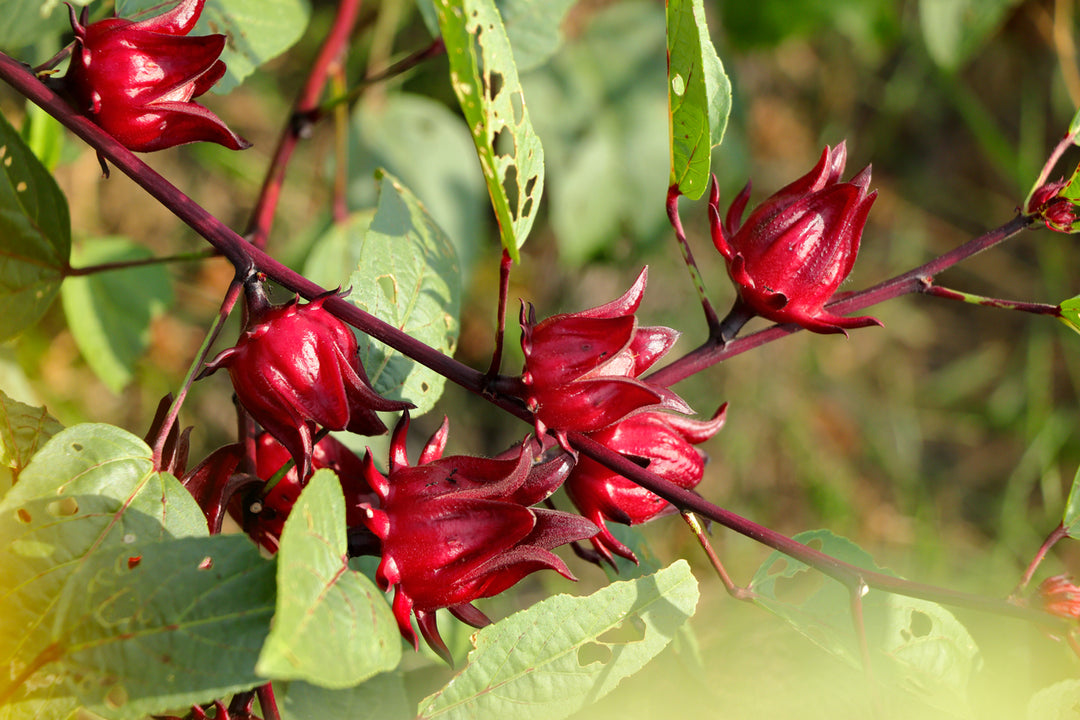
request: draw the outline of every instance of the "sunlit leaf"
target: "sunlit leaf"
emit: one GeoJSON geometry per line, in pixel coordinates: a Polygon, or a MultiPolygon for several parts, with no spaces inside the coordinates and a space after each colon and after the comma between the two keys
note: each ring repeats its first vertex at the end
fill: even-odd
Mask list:
{"type": "MultiPolygon", "coordinates": [[[[190,35],[224,34],[228,38],[221,58],[226,64],[226,75],[212,88],[215,93],[226,93],[241,83],[261,65],[285,51],[298,41],[306,28],[310,14],[310,0],[207,0],[203,13],[190,35]]],[[[161,0],[116,0],[117,15],[127,17],[153,10],[137,18],[148,17],[164,7],[161,0]]]]}
{"type": "Polygon", "coordinates": [[[0,307],[0,341],[10,338],[35,323],[49,306],[59,289],[70,252],[70,219],[66,200],[53,178],[4,117],[0,114],[0,307]]]}
{"type": "Polygon", "coordinates": [[[261,676],[282,679],[299,679],[322,687],[342,689],[357,685],[377,673],[395,669],[401,657],[401,641],[396,622],[382,593],[367,577],[348,568],[345,504],[342,488],[333,470],[318,470],[310,480],[286,520],[278,554],[278,595],[273,628],[259,657],[257,671],[261,676]]]}
{"type": "MultiPolygon", "coordinates": [[[[55,34],[65,28],[70,29],[67,20],[67,10],[59,0],[4,0],[3,11],[0,15],[0,49],[9,53],[34,44],[55,34]]],[[[76,0],[72,4],[76,6],[85,6],[92,0],[76,0]]]]}
{"type": "Polygon", "coordinates": [[[39,448],[51,437],[63,429],[59,422],[49,414],[45,408],[36,408],[14,400],[0,390],[0,464],[10,469],[15,480],[39,448]]]}
{"type": "MultiPolygon", "coordinates": [[[[150,323],[173,303],[170,277],[164,265],[152,264],[143,266],[113,270],[68,278],[61,287],[61,297],[69,328],[85,360],[99,378],[114,392],[118,393],[133,380],[135,365],[150,344],[150,323]]],[[[72,256],[73,264],[80,267],[109,263],[140,260],[153,257],[150,251],[124,238],[115,237],[94,240],[76,249],[72,256]]]]}
{"type": "Polygon", "coordinates": [[[309,720],[314,717],[323,720],[411,720],[415,714],[408,698],[402,676],[398,673],[385,673],[376,676],[359,685],[348,689],[332,690],[301,682],[292,682],[284,686],[284,692],[278,691],[279,702],[283,720],[309,720]]]}
{"type": "MultiPolygon", "coordinates": [[[[379,174],[379,205],[365,232],[358,236],[363,223],[350,223],[348,244],[358,261],[346,285],[351,288],[348,301],[447,355],[453,355],[459,330],[460,272],[453,246],[412,193],[389,174],[379,174]]],[[[374,387],[380,394],[393,399],[410,401],[416,405],[415,416],[429,411],[441,394],[446,380],[443,376],[362,333],[359,338],[361,360],[374,387]]]]}
{"type": "Polygon", "coordinates": [[[1060,303],[1061,314],[1059,318],[1062,322],[1075,331],[1080,333],[1080,296],[1076,296],[1060,303]]]}
{"type": "Polygon", "coordinates": [[[135,544],[188,536],[206,536],[206,520],[192,497],[172,475],[155,472],[150,450],[142,440],[114,426],[84,423],[54,434],[23,470],[17,483],[0,502],[0,608],[0,666],[27,669],[29,680],[12,688],[10,679],[0,680],[0,698],[10,698],[12,716],[21,716],[43,702],[67,703],[62,698],[71,695],[68,679],[56,663],[60,658],[52,631],[57,618],[57,602],[70,576],[103,552],[123,551],[135,544]]]}
{"type": "Polygon", "coordinates": [[[544,155],[540,140],[532,128],[509,42],[500,15],[492,0],[436,0],[435,6],[450,65],[451,82],[471,132],[499,226],[502,245],[516,262],[519,258],[518,250],[525,241],[539,208],[544,182],[544,155]]]}
{"type": "Polygon", "coordinates": [[[667,0],[668,91],[670,122],[671,165],[670,184],[678,187],[682,194],[692,199],[699,199],[708,185],[712,150],[722,140],[731,106],[731,86],[711,42],[705,18],[703,0],[667,0]]]}
{"type": "Polygon", "coordinates": [[[1031,720],[1071,720],[1077,715],[1077,709],[1080,705],[1080,680],[1074,679],[1066,679],[1042,689],[1032,696],[1027,706],[1026,719],[1031,720]]]}
{"type": "Polygon", "coordinates": [[[476,648],[469,653],[468,666],[446,686],[420,703],[419,718],[443,718],[512,717],[516,720],[559,720],[609,693],[623,679],[636,672],[664,648],[693,613],[698,599],[697,583],[683,559],[656,574],[612,584],[587,597],[554,596],[475,633],[476,648]]]}

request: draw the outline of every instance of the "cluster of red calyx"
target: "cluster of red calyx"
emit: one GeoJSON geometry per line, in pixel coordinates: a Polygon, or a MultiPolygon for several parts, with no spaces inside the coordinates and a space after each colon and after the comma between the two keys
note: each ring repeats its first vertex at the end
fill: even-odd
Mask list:
{"type": "Polygon", "coordinates": [[[767,198],[742,222],[751,191],[749,182],[732,204],[721,223],[718,191],[714,177],[709,204],[709,213],[713,242],[724,258],[742,304],[753,313],[778,323],[793,323],[811,331],[821,333],[845,333],[849,329],[881,324],[873,317],[844,317],[831,314],[823,308],[853,268],[867,216],[877,194],[868,190],[871,174],[869,166],[848,182],[839,181],[846,162],[846,147],[843,142],[832,148],[826,147],[817,165],[810,172],[767,198]]]}
{"type": "Polygon", "coordinates": [[[470,602],[500,593],[533,572],[547,568],[574,579],[564,562],[550,551],[557,546],[593,536],[598,530],[592,522],[573,514],[531,507],[551,495],[563,482],[570,465],[561,457],[535,464],[530,441],[523,442],[515,459],[494,459],[465,456],[442,457],[447,437],[447,422],[434,433],[421,452],[419,465],[410,466],[405,449],[409,418],[406,412],[393,432],[387,477],[375,469],[370,450],[364,459],[365,478],[381,502],[368,506],[364,523],[381,541],[381,560],[376,576],[384,590],[394,587],[393,610],[402,635],[419,647],[411,622],[412,614],[428,644],[450,663],[450,655],[438,632],[434,611],[445,608],[461,620],[479,628],[491,622],[470,602]]]}
{"type": "Polygon", "coordinates": [[[1057,181],[1045,183],[1036,189],[1029,198],[1024,209],[1025,214],[1037,217],[1043,221],[1047,228],[1058,232],[1071,233],[1074,227],[1080,218],[1074,199],[1061,195],[1072,184],[1062,178],[1057,181]]]}
{"type": "Polygon", "coordinates": [[[208,91],[225,74],[226,66],[219,58],[226,44],[225,35],[187,36],[200,17],[205,0],[181,0],[173,9],[159,16],[138,22],[121,18],[110,18],[87,25],[85,11],[81,22],[70,9],[75,42],[68,72],[61,80],[61,87],[73,100],[80,111],[130,150],[148,152],[196,141],[216,142],[236,151],[251,145],[234,133],[211,111],[192,100],[208,91]]]}
{"type": "Polygon", "coordinates": [[[1037,591],[1042,601],[1043,609],[1052,614],[1062,617],[1074,619],[1080,619],[1080,589],[1069,575],[1057,575],[1046,578],[1039,586],[1037,591]]]}

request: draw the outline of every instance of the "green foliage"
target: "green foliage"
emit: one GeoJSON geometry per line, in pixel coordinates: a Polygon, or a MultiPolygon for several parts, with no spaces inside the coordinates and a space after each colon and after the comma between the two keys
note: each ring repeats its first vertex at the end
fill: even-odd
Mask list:
{"type": "Polygon", "coordinates": [[[17,481],[21,472],[29,462],[31,458],[44,443],[63,428],[57,420],[51,416],[45,408],[36,408],[14,400],[0,389],[0,469],[0,476],[7,474],[11,482],[0,482],[0,499],[7,486],[17,481]]]}
{"type": "Polygon", "coordinates": [[[344,496],[334,471],[318,470],[310,480],[285,523],[278,555],[278,594],[273,628],[259,657],[257,668],[259,675],[281,679],[298,679],[321,687],[341,689],[355,686],[377,673],[395,669],[401,657],[401,643],[396,622],[382,594],[366,576],[348,567],[344,496]]]}
{"type": "Polygon", "coordinates": [[[1061,681],[1043,689],[1034,695],[1028,704],[1026,716],[1027,720],[1069,720],[1075,716],[1077,708],[1080,703],[1080,680],[1069,679],[1061,681]]]}
{"type": "MultiPolygon", "coordinates": [[[[136,362],[141,358],[149,344],[151,322],[166,311],[173,303],[170,275],[164,265],[153,264],[70,277],[62,284],[61,297],[68,325],[85,360],[103,382],[117,394],[133,380],[136,362]]],[[[73,263],[81,267],[108,263],[136,261],[154,257],[150,251],[122,237],[96,239],[76,248],[72,254],[73,263]]]]}
{"type": "MultiPolygon", "coordinates": [[[[355,219],[339,230],[349,233],[348,243],[357,261],[348,282],[351,292],[347,299],[359,307],[447,354],[453,355],[459,327],[460,271],[452,244],[411,192],[389,174],[379,174],[379,203],[375,214],[361,236],[356,232],[368,222],[364,219],[355,219]]],[[[361,360],[375,389],[389,398],[410,401],[416,405],[415,415],[429,411],[441,394],[446,380],[443,376],[362,334],[359,338],[361,360]]]]}
{"type": "Polygon", "coordinates": [[[374,677],[364,683],[348,689],[332,690],[300,682],[294,682],[281,686],[275,683],[275,690],[278,698],[283,720],[308,720],[315,717],[324,720],[409,720],[414,717],[407,695],[403,676],[398,673],[384,673],[374,677]]]}
{"type": "Polygon", "coordinates": [[[669,0],[667,7],[668,94],[670,120],[671,168],[669,183],[691,199],[700,199],[708,185],[711,163],[711,150],[722,141],[731,107],[731,85],[711,41],[701,0],[669,0]]]}
{"type": "Polygon", "coordinates": [[[1080,295],[1068,299],[1060,303],[1061,315],[1059,319],[1067,326],[1080,334],[1080,295]]]}
{"type": "Polygon", "coordinates": [[[1080,537],[1080,469],[1078,469],[1073,481],[1065,506],[1062,522],[1067,534],[1071,537],[1076,538],[1080,537]]]}
{"type": "Polygon", "coordinates": [[[553,596],[475,634],[475,649],[469,653],[469,665],[446,686],[420,703],[419,718],[513,717],[520,720],[559,720],[610,692],[624,678],[636,672],[665,647],[679,629],[693,613],[698,601],[697,583],[684,560],[680,560],[663,570],[642,578],[615,583],[587,597],[553,596]]]}
{"type": "MultiPolygon", "coordinates": [[[[5,0],[3,13],[0,13],[0,48],[10,51],[29,46],[47,38],[68,27],[67,10],[58,0],[5,0]]],[[[72,4],[77,7],[87,5],[91,0],[76,0],[72,4]]]]}
{"type": "MultiPolygon", "coordinates": [[[[953,615],[939,605],[918,599],[871,590],[862,597],[862,620],[874,668],[901,689],[919,696],[928,703],[955,711],[967,708],[970,678],[980,665],[979,651],[967,630],[953,615]]],[[[774,552],[759,568],[750,587],[757,595],[756,602],[786,620],[797,630],[819,646],[856,667],[862,666],[863,656],[852,613],[850,592],[847,587],[800,562],[774,552]]],[[[793,538],[835,558],[877,572],[884,572],[867,553],[855,544],[825,529],[799,533],[793,538]]]]}
{"type": "Polygon", "coordinates": [[[927,49],[932,59],[946,70],[957,70],[983,45],[987,38],[995,32],[1019,0],[919,0],[919,19],[927,49]]]}
{"type": "Polygon", "coordinates": [[[0,114],[0,302],[5,310],[0,315],[0,340],[6,340],[34,324],[50,305],[59,288],[70,253],[70,221],[66,199],[53,178],[7,120],[0,114]]]}
{"type": "MultiPolygon", "coordinates": [[[[310,15],[310,0],[207,0],[203,13],[191,35],[225,34],[228,39],[221,58],[226,63],[227,73],[213,88],[213,92],[221,94],[227,93],[241,83],[261,65],[293,46],[305,31],[310,15]]],[[[133,17],[139,13],[162,8],[161,0],[116,0],[116,13],[122,17],[133,17]]]]}
{"type": "Polygon", "coordinates": [[[544,152],[539,138],[533,131],[509,41],[498,11],[491,0],[436,0],[436,12],[451,66],[451,81],[473,138],[498,224],[503,247],[516,262],[538,211],[544,183],[544,152]]]}

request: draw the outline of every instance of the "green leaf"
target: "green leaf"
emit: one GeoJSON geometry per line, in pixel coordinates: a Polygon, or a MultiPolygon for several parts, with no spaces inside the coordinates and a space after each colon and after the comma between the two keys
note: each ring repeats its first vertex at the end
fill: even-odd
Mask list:
{"type": "Polygon", "coordinates": [[[923,36],[930,57],[939,65],[948,70],[958,70],[971,56],[976,53],[1007,17],[1008,13],[1020,0],[919,0],[919,18],[923,36]]]}
{"type": "MultiPolygon", "coordinates": [[[[61,297],[70,330],[83,356],[98,377],[115,393],[119,393],[133,380],[135,364],[142,356],[150,343],[150,323],[173,303],[170,275],[163,264],[151,264],[67,278],[61,290],[61,297]]],[[[120,236],[91,241],[73,253],[73,263],[82,267],[107,263],[140,260],[153,257],[150,251],[120,236]]]]}
{"type": "Polygon", "coordinates": [[[1068,498],[1063,516],[1062,524],[1068,536],[1075,538],[1080,537],[1080,469],[1078,469],[1073,481],[1068,498]]]}
{"type": "MultiPolygon", "coordinates": [[[[364,93],[350,118],[349,197],[355,207],[374,206],[376,188],[372,178],[376,169],[384,168],[412,190],[434,219],[455,244],[462,270],[468,272],[480,246],[490,230],[490,207],[485,183],[476,166],[476,151],[470,134],[459,114],[450,110],[444,103],[422,96],[405,93],[392,93],[382,98],[373,93],[364,93]]],[[[347,276],[333,283],[344,282],[347,276]]]]}
{"type": "MultiPolygon", "coordinates": [[[[349,244],[358,262],[348,282],[351,289],[348,301],[447,355],[453,355],[459,330],[460,272],[453,246],[413,194],[389,174],[379,173],[379,200],[376,214],[361,238],[356,232],[363,222],[349,223],[345,230],[351,232],[349,244]]],[[[362,333],[359,338],[361,361],[376,391],[389,398],[410,401],[416,405],[415,415],[431,410],[442,392],[446,378],[362,333]]]]}
{"type": "Polygon", "coordinates": [[[698,599],[697,583],[683,559],[663,570],[642,578],[615,583],[587,597],[554,596],[477,632],[467,667],[439,691],[422,701],[419,710],[419,718],[497,718],[559,720],[609,693],[622,680],[640,669],[669,643],[677,631],[693,613],[698,599]]]}
{"type": "Polygon", "coordinates": [[[1076,332],[1080,333],[1080,295],[1068,299],[1060,303],[1061,315],[1059,318],[1064,324],[1076,332]]]}
{"type": "Polygon", "coordinates": [[[62,124],[37,105],[27,101],[26,106],[26,117],[21,130],[21,135],[31,150],[49,172],[53,172],[60,161],[64,150],[65,130],[62,124]]]}
{"type": "Polygon", "coordinates": [[[1074,679],[1066,679],[1042,689],[1031,698],[1027,706],[1026,719],[1031,720],[1075,720],[1080,702],[1080,680],[1074,679]]]}
{"type": "Polygon", "coordinates": [[[31,458],[48,439],[63,429],[59,422],[49,414],[45,408],[35,408],[12,399],[0,390],[0,464],[11,470],[13,480],[17,481],[21,472],[29,462],[31,458]]]}
{"type": "MultiPolygon", "coordinates": [[[[0,14],[0,48],[11,54],[67,29],[71,31],[67,21],[67,9],[57,0],[4,0],[3,8],[4,12],[0,14]]],[[[82,7],[92,0],[74,0],[73,5],[82,7]]]]}
{"type": "Polygon", "coordinates": [[[204,703],[260,684],[255,671],[256,658],[269,630],[275,595],[274,562],[262,558],[258,548],[244,535],[217,535],[110,547],[93,555],[69,578],[60,601],[51,639],[61,654],[59,666],[77,697],[91,711],[111,718],[137,718],[185,706],[204,703]]]}
{"type": "Polygon", "coordinates": [[[332,470],[317,470],[303,491],[285,523],[278,555],[278,594],[273,628],[259,657],[256,669],[261,676],[279,679],[296,679],[331,689],[343,689],[357,685],[375,674],[395,669],[401,657],[401,641],[395,619],[382,593],[368,578],[348,567],[345,501],[338,478],[332,470]]]}
{"type": "Polygon", "coordinates": [[[524,243],[538,211],[544,183],[544,152],[539,138],[533,131],[510,45],[501,18],[492,0],[436,0],[436,9],[450,64],[451,82],[473,137],[500,230],[501,243],[516,263],[519,259],[519,249],[524,243]]]}
{"type": "Polygon", "coordinates": [[[414,716],[406,691],[403,677],[398,673],[383,673],[355,687],[339,690],[332,690],[301,682],[288,683],[283,692],[277,692],[283,720],[309,720],[314,717],[323,720],[411,720],[414,716]]]}
{"type": "MultiPolygon", "coordinates": [[[[57,617],[57,602],[70,576],[102,552],[175,537],[207,535],[206,519],[192,497],[172,475],[155,472],[150,450],[142,440],[113,425],[83,424],[63,430],[50,438],[24,469],[18,482],[0,503],[0,608],[0,666],[26,669],[29,681],[12,687],[9,679],[0,681],[0,704],[9,699],[13,706],[7,710],[18,717],[38,706],[68,695],[65,677],[54,665],[56,658],[38,667],[34,660],[49,660],[48,648],[55,646],[51,632],[57,617]]],[[[68,701],[56,700],[63,707],[68,701]]]]}
{"type": "MultiPolygon", "coordinates": [[[[978,649],[964,626],[947,610],[932,602],[871,590],[862,599],[864,625],[875,669],[879,672],[888,672],[894,685],[911,691],[932,704],[951,709],[966,707],[969,681],[980,663],[978,649]]],[[[851,611],[851,597],[847,587],[799,561],[774,552],[757,571],[749,587],[757,594],[756,602],[788,621],[797,630],[819,646],[856,667],[862,667],[862,654],[851,611]]],[[[875,572],[888,572],[875,564],[871,556],[855,544],[825,529],[797,534],[794,539],[838,559],[875,572]]]]}
{"type": "Polygon", "coordinates": [[[731,86],[709,37],[702,0],[668,0],[667,11],[668,90],[670,121],[671,169],[670,184],[678,187],[681,193],[691,199],[699,199],[708,185],[711,161],[711,149],[722,141],[731,107],[731,86]]]}
{"type": "MultiPolygon", "coordinates": [[[[191,35],[225,34],[228,40],[221,56],[227,67],[224,77],[212,88],[214,93],[224,94],[239,85],[261,65],[293,46],[302,36],[310,17],[310,0],[207,0],[204,10],[191,35]]],[[[131,17],[152,9],[156,11],[137,18],[148,17],[165,8],[160,0],[116,0],[117,16],[131,17]]]]}
{"type": "Polygon", "coordinates": [[[0,114],[0,247],[0,305],[5,309],[0,315],[0,341],[10,338],[34,324],[50,305],[60,286],[70,253],[70,220],[66,200],[53,178],[6,119],[0,114]]]}

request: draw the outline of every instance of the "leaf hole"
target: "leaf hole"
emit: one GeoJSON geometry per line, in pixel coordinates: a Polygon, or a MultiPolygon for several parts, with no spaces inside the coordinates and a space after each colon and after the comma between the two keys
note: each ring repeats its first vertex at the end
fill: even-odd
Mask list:
{"type": "Polygon", "coordinates": [[[26,524],[30,524],[32,521],[32,515],[26,510],[21,508],[16,511],[16,516],[19,522],[26,524]]]}
{"type": "Polygon", "coordinates": [[[532,196],[538,180],[538,175],[532,175],[527,181],[525,187],[525,196],[532,196]]]}
{"type": "Polygon", "coordinates": [[[72,516],[78,513],[79,508],[77,500],[71,497],[67,497],[54,501],[48,504],[47,509],[48,513],[55,517],[67,517],[72,516]]]}
{"type": "Polygon", "coordinates": [[[631,616],[605,632],[598,637],[596,641],[608,645],[612,644],[619,645],[639,642],[645,638],[646,625],[639,616],[631,616]]]}
{"type": "Polygon", "coordinates": [[[908,629],[913,636],[918,638],[925,637],[931,633],[933,626],[933,622],[929,615],[921,611],[916,610],[912,611],[908,629]]]}
{"type": "Polygon", "coordinates": [[[421,390],[423,393],[427,393],[429,391],[430,387],[429,383],[425,382],[421,382],[421,390]]]}
{"type": "Polygon", "coordinates": [[[139,566],[140,562],[141,564],[142,557],[138,555],[132,556],[127,559],[127,566],[129,570],[132,570],[139,566]]]}
{"type": "Polygon", "coordinates": [[[521,125],[524,119],[524,101],[522,93],[519,90],[511,94],[511,103],[515,125],[521,125]]]}
{"type": "Polygon", "coordinates": [[[71,449],[76,452],[82,452],[84,448],[84,446],[80,443],[71,443],[71,449]]]}
{"type": "Polygon", "coordinates": [[[794,605],[801,605],[818,592],[824,581],[824,576],[817,572],[807,569],[802,569],[790,577],[778,577],[775,584],[775,597],[782,602],[794,605]]]}
{"type": "Polygon", "coordinates": [[[213,559],[209,556],[205,556],[199,563],[197,567],[200,570],[207,570],[213,568],[213,559]]]}
{"type": "Polygon", "coordinates": [[[504,80],[502,74],[494,71],[492,71],[488,77],[488,94],[491,101],[494,101],[504,87],[504,80]]]}
{"type": "Polygon", "coordinates": [[[495,136],[492,144],[493,150],[497,156],[501,156],[515,158],[516,150],[512,134],[508,127],[504,126],[495,136]]]}
{"type": "Polygon", "coordinates": [[[377,279],[377,283],[381,291],[384,295],[391,303],[396,304],[397,300],[397,291],[395,279],[392,277],[383,275],[377,279]]]}
{"type": "Polygon", "coordinates": [[[577,655],[579,664],[584,667],[596,663],[605,664],[611,660],[612,656],[612,651],[608,646],[593,642],[591,642],[579,647],[577,655]]]}
{"type": "Polygon", "coordinates": [[[525,203],[522,208],[521,214],[526,217],[530,215],[533,204],[533,197],[528,197],[525,203]]]}
{"type": "Polygon", "coordinates": [[[517,168],[514,164],[507,168],[502,186],[507,199],[512,217],[516,221],[519,216],[518,210],[520,198],[518,190],[518,177],[517,168]]]}
{"type": "Polygon", "coordinates": [[[109,689],[104,698],[105,704],[109,707],[115,709],[121,708],[127,704],[129,698],[128,693],[124,687],[118,684],[109,689]]]}

